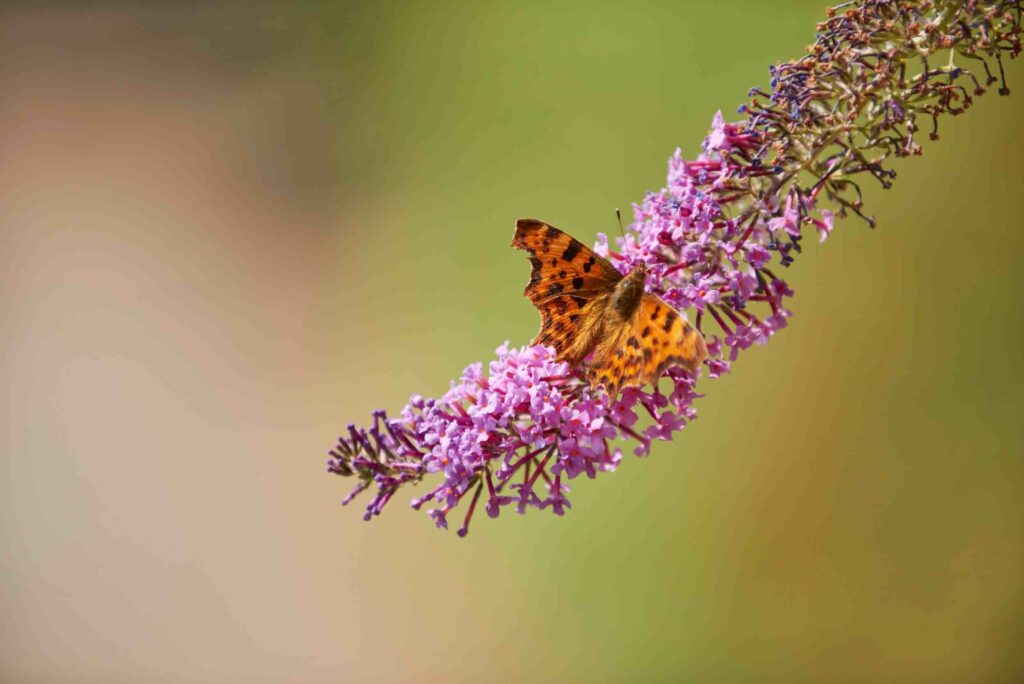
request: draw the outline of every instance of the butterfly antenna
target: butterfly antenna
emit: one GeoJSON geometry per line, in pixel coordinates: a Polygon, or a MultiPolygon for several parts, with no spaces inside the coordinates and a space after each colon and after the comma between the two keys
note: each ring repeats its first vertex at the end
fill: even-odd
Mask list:
{"type": "Polygon", "coordinates": [[[620,229],[620,233],[624,239],[624,233],[620,210],[616,207],[615,212],[617,217],[618,223],[620,229]]]}

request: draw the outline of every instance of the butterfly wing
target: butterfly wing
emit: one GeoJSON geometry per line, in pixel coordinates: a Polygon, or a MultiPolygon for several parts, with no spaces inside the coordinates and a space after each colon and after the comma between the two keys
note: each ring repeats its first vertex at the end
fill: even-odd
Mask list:
{"type": "Polygon", "coordinates": [[[592,386],[603,385],[610,395],[615,396],[621,387],[640,384],[641,369],[643,356],[638,342],[630,342],[636,339],[631,322],[625,322],[609,328],[597,348],[587,369],[588,379],[592,386]]]}
{"type": "Polygon", "coordinates": [[[527,251],[532,267],[531,276],[524,293],[539,310],[542,320],[541,329],[533,343],[554,347],[558,359],[579,365],[603,336],[604,315],[611,292],[622,276],[612,264],[563,231],[535,219],[518,219],[512,246],[527,251]]]}
{"type": "Polygon", "coordinates": [[[708,353],[702,335],[676,310],[654,294],[644,293],[631,319],[608,331],[596,349],[588,372],[592,384],[602,384],[613,397],[621,387],[656,384],[662,373],[671,366],[682,365],[693,375],[708,353]]]}

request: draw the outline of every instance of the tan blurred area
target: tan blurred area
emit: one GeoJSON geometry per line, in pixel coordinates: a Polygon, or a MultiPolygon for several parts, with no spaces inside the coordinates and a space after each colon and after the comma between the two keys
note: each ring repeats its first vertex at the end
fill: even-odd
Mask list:
{"type": "Polygon", "coordinates": [[[3,405],[2,546],[0,669],[2,681],[281,681],[296,673],[293,655],[314,625],[295,617],[308,603],[301,568],[293,544],[301,536],[282,474],[297,467],[323,481],[322,500],[333,510],[337,500],[315,459],[330,444],[309,425],[330,420],[329,435],[338,411],[312,357],[333,355],[325,330],[346,288],[347,272],[336,268],[343,227],[331,213],[327,192],[337,173],[325,108],[317,92],[295,71],[228,61],[248,40],[273,39],[256,16],[214,38],[239,42],[237,49],[203,49],[198,12],[42,9],[4,12],[0,32],[0,267],[2,271],[3,405]]]}
{"type": "Polygon", "coordinates": [[[675,441],[597,481],[574,481],[570,515],[478,517],[467,540],[439,531],[399,493],[380,519],[363,523],[361,505],[338,506],[351,484],[324,473],[325,453],[344,426],[379,407],[395,412],[410,394],[438,395],[465,364],[488,359],[503,340],[525,344],[536,330],[536,314],[521,295],[529,268],[507,245],[516,216],[538,215],[590,242],[597,231],[614,232],[614,210],[662,183],[665,160],[678,143],[692,157],[714,111],[738,103],[771,63],[803,48],[825,5],[802,1],[775,5],[654,2],[640,10],[615,3],[331,3],[255,8],[225,3],[135,8],[108,3],[22,5],[0,8],[0,323],[3,420],[0,446],[0,682],[675,681],[714,682],[1015,682],[1024,679],[1024,470],[1020,292],[1024,69],[1010,64],[1011,98],[987,95],[919,159],[907,160],[893,191],[868,193],[882,228],[873,232],[849,219],[791,269],[796,315],[789,329],[739,363],[734,376],[701,385],[700,418],[675,441]]]}

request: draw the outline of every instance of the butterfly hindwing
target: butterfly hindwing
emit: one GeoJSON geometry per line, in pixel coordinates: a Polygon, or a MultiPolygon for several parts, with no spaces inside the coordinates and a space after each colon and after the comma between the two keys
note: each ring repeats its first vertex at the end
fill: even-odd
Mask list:
{"type": "Polygon", "coordinates": [[[541,330],[533,343],[547,345],[554,348],[559,358],[578,365],[601,337],[607,300],[616,283],[623,277],[611,263],[568,234],[546,223],[532,219],[519,219],[511,246],[527,251],[532,268],[530,279],[524,293],[539,310],[542,318],[541,330]]]}
{"type": "Polygon", "coordinates": [[[702,335],[676,310],[656,295],[644,292],[632,319],[621,324],[614,330],[606,330],[605,340],[597,347],[589,371],[592,384],[601,384],[614,396],[620,388],[654,383],[669,366],[683,365],[693,374],[707,355],[707,349],[702,335]]]}
{"type": "Polygon", "coordinates": [[[539,344],[552,347],[556,352],[556,357],[573,365],[579,365],[604,335],[605,311],[611,292],[604,292],[595,296],[581,305],[577,299],[565,295],[549,298],[537,305],[542,319],[541,328],[532,344],[539,344]]]}
{"type": "Polygon", "coordinates": [[[687,368],[691,374],[695,374],[699,366],[707,356],[707,350],[703,336],[674,308],[655,295],[644,293],[633,321],[633,331],[639,341],[643,361],[640,379],[642,383],[655,382],[667,367],[681,365],[687,368]]]}
{"type": "Polygon", "coordinates": [[[604,338],[595,350],[591,362],[588,367],[588,379],[593,386],[603,385],[610,395],[615,396],[621,387],[639,384],[642,365],[642,352],[634,333],[630,321],[606,328],[604,338]]]}

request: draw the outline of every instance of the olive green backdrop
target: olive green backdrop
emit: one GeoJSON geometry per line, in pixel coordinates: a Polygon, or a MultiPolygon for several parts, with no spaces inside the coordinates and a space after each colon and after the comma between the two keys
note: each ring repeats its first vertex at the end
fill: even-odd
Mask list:
{"type": "Polygon", "coordinates": [[[796,292],[791,328],[741,360],[730,377],[701,383],[700,418],[674,441],[596,481],[576,480],[569,515],[479,516],[467,540],[439,531],[401,495],[372,524],[337,503],[352,484],[324,473],[325,452],[346,423],[366,421],[374,408],[399,409],[412,392],[438,396],[466,364],[489,359],[503,339],[526,344],[537,328],[538,316],[521,294],[529,265],[508,246],[516,217],[540,216],[586,240],[616,230],[613,212],[663,184],[667,158],[678,145],[692,158],[717,108],[730,115],[775,61],[803,54],[824,2],[368,2],[253,9],[232,2],[133,9],[119,3],[8,3],[0,16],[0,325],[3,419],[0,458],[0,680],[15,682],[675,682],[1011,682],[1024,678],[1024,485],[1021,352],[1024,233],[1024,68],[1008,65],[1012,97],[984,96],[964,117],[943,121],[942,140],[903,164],[894,190],[868,192],[878,231],[849,219],[786,272],[796,292]]]}

